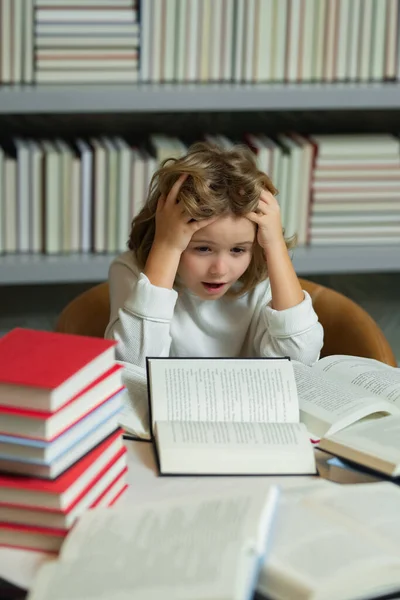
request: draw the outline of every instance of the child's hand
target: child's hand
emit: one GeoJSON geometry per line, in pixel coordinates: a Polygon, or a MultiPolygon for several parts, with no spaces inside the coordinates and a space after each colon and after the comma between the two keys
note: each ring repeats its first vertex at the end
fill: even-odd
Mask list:
{"type": "Polygon", "coordinates": [[[163,196],[159,198],[155,217],[156,227],[153,245],[159,246],[167,250],[177,251],[181,253],[186,249],[194,233],[198,230],[208,225],[216,220],[216,217],[194,221],[191,218],[177,200],[180,188],[188,176],[184,174],[175,182],[166,198],[163,196]]]}
{"type": "Polygon", "coordinates": [[[275,246],[285,243],[283,233],[279,205],[275,197],[269,191],[263,190],[261,195],[257,212],[249,212],[246,216],[249,220],[257,224],[258,228],[257,235],[257,240],[260,246],[266,251],[275,246]]]}

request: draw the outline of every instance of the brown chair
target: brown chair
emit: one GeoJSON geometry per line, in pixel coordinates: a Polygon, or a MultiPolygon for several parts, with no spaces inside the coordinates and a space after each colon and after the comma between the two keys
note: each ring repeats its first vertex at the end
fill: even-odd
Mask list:
{"type": "MultiPolygon", "coordinates": [[[[368,313],[357,304],[345,296],[331,289],[304,279],[299,279],[304,290],[308,291],[312,299],[313,305],[325,332],[324,343],[321,356],[342,354],[366,357],[375,359],[393,366],[397,365],[393,352],[381,329],[368,313]]],[[[108,283],[102,283],[88,290],[70,302],[63,310],[56,325],[56,331],[98,337],[103,337],[109,318],[110,307],[108,283]]]]}

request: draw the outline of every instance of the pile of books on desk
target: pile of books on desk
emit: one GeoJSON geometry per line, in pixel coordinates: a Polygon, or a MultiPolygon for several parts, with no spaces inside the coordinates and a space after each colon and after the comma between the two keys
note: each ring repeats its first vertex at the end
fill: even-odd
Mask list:
{"type": "Polygon", "coordinates": [[[110,506],[126,488],[126,453],[117,419],[121,406],[120,393],[123,389],[120,366],[115,363],[114,342],[101,339],[24,329],[15,329],[0,339],[0,545],[57,552],[70,528],[86,509],[96,506],[110,506]]]}

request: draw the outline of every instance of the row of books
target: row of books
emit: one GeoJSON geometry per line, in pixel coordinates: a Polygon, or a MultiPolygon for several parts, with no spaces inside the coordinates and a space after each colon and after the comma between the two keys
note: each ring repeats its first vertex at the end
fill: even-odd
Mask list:
{"type": "MultiPolygon", "coordinates": [[[[164,158],[183,156],[187,150],[189,143],[178,138],[155,134],[140,146],[123,138],[104,137],[75,141],[14,139],[0,145],[0,203],[0,253],[114,253],[125,250],[133,217],[140,211],[146,198],[151,177],[164,158]]],[[[242,140],[234,140],[222,135],[205,135],[204,140],[231,149],[237,142],[246,143],[255,153],[260,170],[268,174],[279,191],[278,196],[286,237],[297,235],[298,245],[399,243],[400,239],[400,169],[399,138],[391,135],[302,135],[291,133],[269,137],[263,134],[246,134],[242,140]]]]}
{"type": "Polygon", "coordinates": [[[57,552],[74,523],[88,508],[113,505],[126,488],[127,460],[121,430],[118,425],[118,415],[122,407],[121,398],[122,389],[121,366],[115,363],[114,342],[93,338],[24,329],[15,329],[0,339],[0,545],[57,552]]]}
{"type": "Polygon", "coordinates": [[[0,82],[6,84],[67,82],[189,82],[226,81],[243,82],[378,81],[399,78],[398,43],[398,0],[189,0],[111,0],[95,3],[85,0],[79,3],[74,0],[0,0],[1,19],[0,52],[0,82]]]}
{"type": "Polygon", "coordinates": [[[154,82],[221,81],[247,82],[372,81],[395,79],[398,75],[397,45],[398,35],[398,2],[394,0],[195,0],[191,2],[184,0],[145,0],[141,5],[141,80],[154,82]]]}
{"type": "Polygon", "coordinates": [[[0,80],[3,84],[69,82],[110,82],[114,81],[133,82],[137,80],[139,67],[139,34],[138,11],[133,0],[121,0],[96,3],[90,2],[42,2],[38,0],[0,0],[0,80]]]}

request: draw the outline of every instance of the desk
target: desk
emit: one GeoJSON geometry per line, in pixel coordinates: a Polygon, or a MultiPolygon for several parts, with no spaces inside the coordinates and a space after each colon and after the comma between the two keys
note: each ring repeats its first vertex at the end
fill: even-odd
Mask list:
{"type": "MultiPolygon", "coordinates": [[[[165,498],[205,491],[216,491],[243,484],[246,478],[242,477],[159,477],[154,456],[152,443],[147,442],[124,440],[127,449],[128,477],[129,488],[120,499],[119,504],[132,504],[160,497],[165,498]]],[[[0,598],[6,600],[22,600],[21,589],[11,587],[7,582],[28,590],[32,584],[34,577],[41,564],[54,558],[43,553],[4,548],[0,548],[0,598]]],[[[319,485],[324,484],[320,477],[308,476],[286,476],[276,477],[272,476],[267,479],[272,483],[278,483],[284,488],[301,488],[304,484],[319,485]]],[[[319,470],[323,478],[327,478],[328,474],[327,460],[332,455],[316,450],[316,457],[319,470]]]]}

